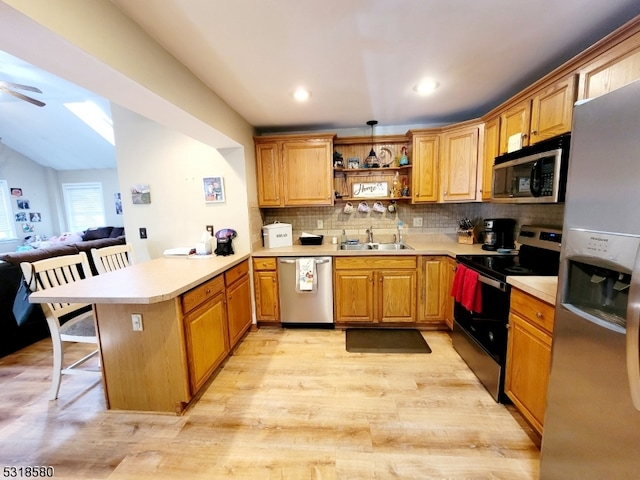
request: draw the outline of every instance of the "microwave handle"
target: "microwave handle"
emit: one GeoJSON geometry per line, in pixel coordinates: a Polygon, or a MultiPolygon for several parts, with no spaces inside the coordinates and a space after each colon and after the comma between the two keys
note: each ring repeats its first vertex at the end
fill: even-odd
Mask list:
{"type": "Polygon", "coordinates": [[[542,161],[537,161],[533,163],[531,168],[530,181],[530,190],[533,197],[540,197],[542,188],[542,182],[541,178],[542,174],[542,161]]]}

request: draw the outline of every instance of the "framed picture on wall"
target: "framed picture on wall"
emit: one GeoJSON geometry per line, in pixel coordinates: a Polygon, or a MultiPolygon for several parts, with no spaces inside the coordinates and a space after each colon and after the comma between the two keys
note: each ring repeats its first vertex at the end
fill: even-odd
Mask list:
{"type": "Polygon", "coordinates": [[[133,204],[151,204],[150,193],[150,186],[145,184],[140,184],[138,185],[134,185],[131,187],[132,199],[133,204]]]}
{"type": "Polygon", "coordinates": [[[221,177],[207,177],[203,178],[204,194],[206,203],[218,203],[225,202],[225,196],[223,178],[221,177]]]}

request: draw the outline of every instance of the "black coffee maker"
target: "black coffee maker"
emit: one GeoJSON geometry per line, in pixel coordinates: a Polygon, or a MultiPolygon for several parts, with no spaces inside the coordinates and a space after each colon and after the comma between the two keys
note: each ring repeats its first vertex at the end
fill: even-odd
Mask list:
{"type": "Polygon", "coordinates": [[[514,219],[502,218],[498,218],[494,219],[486,219],[484,222],[484,242],[481,249],[492,251],[500,249],[508,249],[510,250],[515,248],[514,237],[514,233],[516,221],[514,219]]]}

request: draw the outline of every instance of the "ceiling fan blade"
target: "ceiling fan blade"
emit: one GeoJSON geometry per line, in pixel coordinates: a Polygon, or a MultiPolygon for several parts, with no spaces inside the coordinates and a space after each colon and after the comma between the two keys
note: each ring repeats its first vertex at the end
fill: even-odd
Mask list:
{"type": "Polygon", "coordinates": [[[0,92],[3,92],[30,103],[37,106],[41,107],[45,106],[45,103],[22,94],[17,92],[15,92],[4,87],[0,86],[0,92]]]}
{"type": "Polygon", "coordinates": [[[31,86],[24,85],[6,81],[0,81],[0,85],[4,84],[4,85],[9,87],[16,88],[29,91],[32,92],[39,93],[43,93],[41,90],[35,87],[31,86]]]}

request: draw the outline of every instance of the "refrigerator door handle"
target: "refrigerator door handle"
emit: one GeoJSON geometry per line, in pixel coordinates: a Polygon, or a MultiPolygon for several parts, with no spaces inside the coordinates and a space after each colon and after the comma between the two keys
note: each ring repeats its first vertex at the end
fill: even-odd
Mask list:
{"type": "Polygon", "coordinates": [[[635,408],[640,411],[640,309],[640,246],[635,258],[632,276],[632,283],[629,294],[627,313],[626,338],[626,351],[627,371],[632,402],[635,408]]]}

